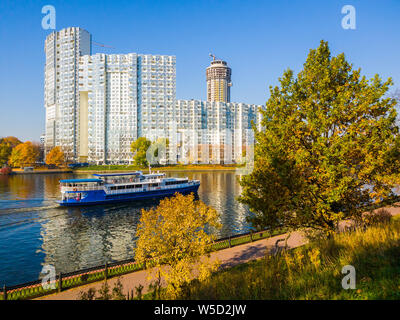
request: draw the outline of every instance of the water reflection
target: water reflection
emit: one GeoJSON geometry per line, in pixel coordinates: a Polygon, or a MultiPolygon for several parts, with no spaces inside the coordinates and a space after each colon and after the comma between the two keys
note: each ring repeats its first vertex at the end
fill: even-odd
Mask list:
{"type": "MultiPolygon", "coordinates": [[[[114,205],[67,208],[59,208],[55,202],[59,197],[59,180],[74,177],[70,174],[51,175],[22,175],[7,177],[0,176],[0,283],[13,284],[37,279],[43,264],[53,264],[58,272],[66,272],[105,263],[105,262],[126,259],[132,257],[136,230],[142,208],[147,209],[159,203],[154,200],[114,205]]],[[[215,172],[167,173],[171,175],[201,180],[198,195],[200,199],[220,212],[223,228],[218,236],[226,236],[233,233],[248,231],[248,225],[245,219],[248,212],[246,207],[238,203],[235,199],[239,195],[241,190],[233,171],[227,172],[215,172]]],[[[92,175],[79,175],[81,179],[92,175]]]]}

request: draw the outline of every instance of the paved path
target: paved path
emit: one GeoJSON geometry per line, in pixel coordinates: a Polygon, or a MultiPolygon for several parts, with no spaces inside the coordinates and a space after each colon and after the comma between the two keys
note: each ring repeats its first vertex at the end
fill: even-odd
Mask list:
{"type": "MultiPolygon", "coordinates": [[[[249,243],[211,253],[211,259],[219,259],[221,263],[221,268],[227,268],[253,260],[265,257],[266,253],[273,253],[276,249],[276,243],[279,247],[283,247],[286,241],[280,241],[277,243],[277,240],[284,240],[288,234],[285,234],[249,243]]],[[[135,288],[140,285],[144,286],[143,293],[146,293],[148,288],[149,282],[147,279],[147,271],[138,271],[120,277],[125,294],[132,291],[135,293],[135,288]]],[[[101,286],[103,281],[98,282],[70,289],[63,292],[37,298],[37,300],[74,300],[79,299],[80,293],[82,291],[86,291],[90,288],[94,287],[97,291],[101,286]]],[[[296,231],[296,232],[292,232],[287,242],[288,248],[296,248],[308,242],[301,231],[296,231]]],[[[385,207],[392,215],[400,214],[400,207],[385,207]]],[[[118,277],[108,279],[109,288],[112,289],[118,277]]]]}
{"type": "MultiPolygon", "coordinates": [[[[246,262],[264,257],[267,249],[270,252],[275,250],[275,244],[278,239],[284,240],[288,234],[284,234],[265,239],[214,252],[210,255],[212,260],[219,259],[221,263],[221,268],[227,268],[246,262]]],[[[143,293],[147,292],[149,282],[147,279],[147,271],[139,271],[124,275],[123,274],[120,278],[123,285],[124,294],[130,293],[131,291],[135,292],[135,288],[141,284],[144,288],[143,293]]],[[[79,299],[80,291],[86,291],[92,287],[98,290],[101,286],[103,281],[98,282],[74,288],[58,293],[38,298],[36,300],[74,300],[79,299]]],[[[299,232],[293,232],[288,240],[288,248],[293,248],[304,244],[306,241],[305,237],[299,232]]],[[[108,280],[109,287],[112,289],[117,280],[117,276],[108,280]]],[[[279,241],[277,246],[282,247],[284,246],[284,241],[279,241]]]]}

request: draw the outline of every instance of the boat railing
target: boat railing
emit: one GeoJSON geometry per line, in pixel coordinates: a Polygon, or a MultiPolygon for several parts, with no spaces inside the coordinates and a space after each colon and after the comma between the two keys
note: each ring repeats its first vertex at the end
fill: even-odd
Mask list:
{"type": "Polygon", "coordinates": [[[62,186],[61,189],[62,192],[73,191],[79,192],[80,191],[87,191],[102,190],[104,189],[103,186],[82,186],[68,187],[62,186]]]}

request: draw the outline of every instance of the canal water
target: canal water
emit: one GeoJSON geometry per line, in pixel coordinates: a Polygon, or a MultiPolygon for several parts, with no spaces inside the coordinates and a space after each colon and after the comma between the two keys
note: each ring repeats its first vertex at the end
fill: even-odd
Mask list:
{"type": "MultiPolygon", "coordinates": [[[[67,272],[133,257],[133,251],[136,227],[139,221],[142,207],[147,209],[159,203],[154,200],[130,203],[71,208],[58,207],[56,200],[60,198],[59,179],[92,177],[90,174],[25,174],[27,175],[0,176],[0,286],[18,284],[38,279],[43,266],[49,264],[54,266],[57,272],[67,272]]],[[[241,189],[237,181],[237,176],[234,171],[208,171],[206,172],[168,172],[167,175],[199,179],[201,183],[198,193],[200,199],[220,212],[222,227],[218,237],[249,231],[249,226],[245,218],[249,210],[235,199],[240,195],[241,189]]]]}

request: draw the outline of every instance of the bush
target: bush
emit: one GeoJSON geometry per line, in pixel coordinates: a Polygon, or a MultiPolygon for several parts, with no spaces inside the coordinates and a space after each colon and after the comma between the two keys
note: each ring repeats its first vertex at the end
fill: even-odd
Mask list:
{"type": "Polygon", "coordinates": [[[0,174],[3,175],[7,175],[11,174],[12,170],[10,167],[5,167],[0,169],[0,174]]]}
{"type": "Polygon", "coordinates": [[[111,294],[110,292],[110,288],[107,282],[108,281],[104,281],[101,287],[97,292],[95,288],[92,288],[94,287],[88,289],[88,291],[80,291],[78,300],[126,300],[126,298],[124,294],[123,293],[123,286],[119,277],[113,287],[111,294]]]}
{"type": "Polygon", "coordinates": [[[82,291],[80,293],[80,298],[78,299],[83,300],[94,300],[95,298],[96,290],[93,288],[88,288],[90,289],[86,292],[82,291]]]}

